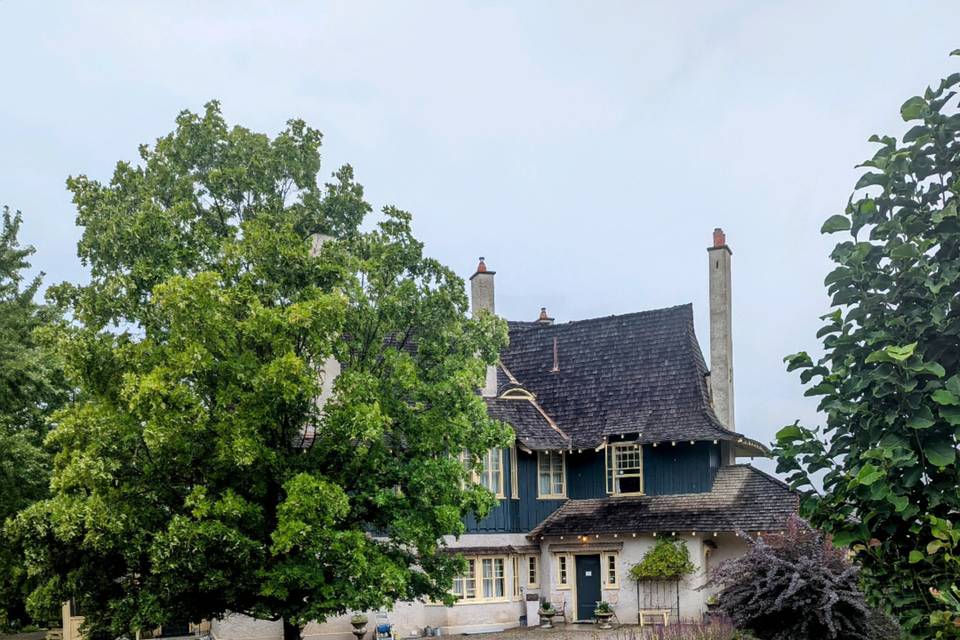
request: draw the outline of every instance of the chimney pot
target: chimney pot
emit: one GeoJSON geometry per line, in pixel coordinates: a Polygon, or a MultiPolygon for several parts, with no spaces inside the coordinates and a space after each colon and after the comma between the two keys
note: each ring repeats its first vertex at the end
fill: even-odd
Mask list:
{"type": "Polygon", "coordinates": [[[719,227],[714,229],[713,234],[713,245],[716,249],[722,247],[726,245],[726,240],[724,231],[719,227]]]}
{"type": "Polygon", "coordinates": [[[479,259],[479,263],[477,269],[476,268],[476,273],[483,273],[487,271],[487,269],[484,260],[485,260],[483,256],[482,255],[479,259]]]}
{"type": "Polygon", "coordinates": [[[542,324],[552,324],[555,318],[550,317],[547,313],[546,307],[541,307],[540,313],[538,318],[536,322],[542,324]]]}

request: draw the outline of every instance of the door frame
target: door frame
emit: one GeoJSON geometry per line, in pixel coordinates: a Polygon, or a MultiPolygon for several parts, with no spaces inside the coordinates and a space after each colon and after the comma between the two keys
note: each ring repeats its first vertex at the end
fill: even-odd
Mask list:
{"type": "Polygon", "coordinates": [[[574,609],[572,619],[576,622],[591,622],[593,619],[584,619],[579,616],[579,591],[578,587],[579,577],[579,570],[577,566],[577,562],[579,558],[584,557],[593,556],[598,558],[598,573],[596,577],[600,599],[603,600],[603,557],[604,553],[600,551],[594,552],[585,551],[573,554],[574,558],[574,578],[572,592],[572,602],[574,609]]]}

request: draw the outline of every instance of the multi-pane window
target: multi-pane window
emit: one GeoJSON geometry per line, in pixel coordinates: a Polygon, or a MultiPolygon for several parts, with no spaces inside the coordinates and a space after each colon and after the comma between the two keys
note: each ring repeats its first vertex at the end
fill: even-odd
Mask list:
{"type": "Polygon", "coordinates": [[[565,471],[565,462],[563,454],[559,452],[539,451],[538,456],[538,498],[566,498],[565,471]]]}
{"type": "Polygon", "coordinates": [[[607,587],[616,587],[618,583],[617,566],[617,555],[611,553],[604,556],[605,569],[604,578],[604,582],[607,587]]]}
{"type": "Polygon", "coordinates": [[[476,587],[476,559],[471,558],[466,560],[467,566],[466,572],[462,575],[455,578],[453,584],[453,593],[459,597],[466,600],[476,599],[477,594],[476,587]]]}
{"type": "Polygon", "coordinates": [[[502,450],[498,448],[494,448],[487,452],[482,459],[482,467],[480,473],[480,484],[496,495],[501,497],[504,495],[503,478],[502,450]]]}
{"type": "Polygon", "coordinates": [[[482,591],[484,599],[490,599],[503,598],[505,595],[505,583],[504,558],[484,558],[481,560],[482,574],[482,591]]]}
{"type": "Polygon", "coordinates": [[[512,596],[517,597],[521,596],[520,575],[520,558],[515,555],[512,559],[512,596]]]}
{"type": "Polygon", "coordinates": [[[607,492],[614,494],[639,494],[643,492],[642,449],[640,445],[631,443],[619,443],[608,446],[606,451],[607,481],[607,492]]]}
{"type": "Polygon", "coordinates": [[[460,459],[466,469],[471,472],[473,481],[488,489],[498,497],[504,497],[504,491],[503,454],[501,449],[495,447],[482,455],[480,461],[480,470],[476,472],[472,471],[471,457],[466,453],[460,454],[460,459]]]}
{"type": "Polygon", "coordinates": [[[527,560],[527,587],[537,587],[539,583],[538,572],[538,556],[529,556],[527,560]]]}
{"type": "Polygon", "coordinates": [[[568,557],[565,555],[559,555],[557,558],[558,573],[557,571],[557,581],[558,587],[569,587],[568,564],[568,557]]]}

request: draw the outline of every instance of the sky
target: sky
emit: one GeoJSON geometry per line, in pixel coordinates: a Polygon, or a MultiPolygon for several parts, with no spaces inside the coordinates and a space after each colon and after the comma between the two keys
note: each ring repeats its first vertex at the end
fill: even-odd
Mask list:
{"type": "Polygon", "coordinates": [[[766,443],[787,423],[819,424],[815,405],[781,360],[800,349],[817,353],[819,317],[829,309],[823,282],[832,240],[818,233],[823,219],[842,211],[859,174],[854,165],[872,155],[871,133],[902,134],[899,105],[960,66],[948,53],[959,46],[960,2],[938,1],[546,2],[392,2],[112,1],[0,0],[0,202],[24,213],[22,241],[36,246],[34,265],[52,283],[86,277],[75,251],[80,232],[64,179],[80,174],[107,181],[117,160],[137,160],[137,147],[172,130],[176,113],[218,98],[228,121],[274,135],[289,118],[301,118],[324,132],[324,178],[345,162],[353,165],[375,209],[391,203],[414,214],[414,229],[429,253],[468,277],[482,254],[496,274],[497,311],[510,319],[533,320],[542,305],[560,322],[693,302],[701,348],[709,354],[706,249],[714,227],[723,227],[733,252],[733,322],[737,429],[766,443]]]}

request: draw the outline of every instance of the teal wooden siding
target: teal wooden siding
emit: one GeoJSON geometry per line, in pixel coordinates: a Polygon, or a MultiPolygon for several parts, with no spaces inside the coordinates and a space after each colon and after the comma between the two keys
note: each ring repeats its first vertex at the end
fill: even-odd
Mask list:
{"type": "MultiPolygon", "coordinates": [[[[720,463],[720,446],[707,442],[678,442],[676,446],[664,442],[655,447],[648,445],[643,446],[644,492],[648,495],[663,495],[683,493],[698,493],[710,491],[720,463]]],[[[564,500],[541,500],[537,498],[537,455],[518,451],[518,474],[519,496],[511,496],[512,474],[508,451],[504,455],[504,485],[507,498],[501,500],[486,517],[478,521],[474,516],[468,516],[465,522],[468,532],[528,532],[563,504],[564,500]]],[[[570,499],[607,498],[605,483],[605,452],[590,449],[579,453],[566,453],[567,494],[570,499]]]]}
{"type": "Polygon", "coordinates": [[[644,482],[644,494],[649,495],[663,495],[685,493],[700,493],[710,491],[719,465],[719,446],[708,442],[678,442],[675,447],[668,443],[661,443],[656,447],[647,445],[643,447],[644,482]]]}

